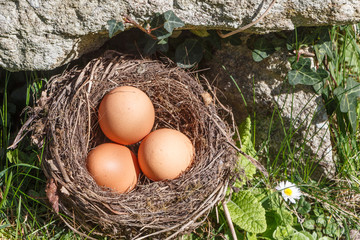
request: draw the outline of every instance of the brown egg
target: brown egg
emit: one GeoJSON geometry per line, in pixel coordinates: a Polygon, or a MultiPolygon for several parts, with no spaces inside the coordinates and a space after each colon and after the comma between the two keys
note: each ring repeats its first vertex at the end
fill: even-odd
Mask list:
{"type": "Polygon", "coordinates": [[[174,179],[180,176],[191,164],[193,160],[195,152],[194,148],[189,138],[182,133],[176,130],[164,128],[152,132],[141,142],[138,153],[139,166],[143,173],[150,179],[154,181],[169,179],[174,179]]]}
{"type": "Polygon", "coordinates": [[[147,135],[151,130],[154,124],[155,118],[155,113],[153,105],[149,97],[144,92],[137,88],[129,86],[122,86],[114,89],[107,94],[104,97],[100,104],[98,114],[99,124],[104,134],[112,141],[125,145],[133,144],[139,141],[147,135]]]}
{"type": "Polygon", "coordinates": [[[138,180],[139,173],[139,169],[137,159],[134,153],[126,147],[115,143],[105,143],[98,146],[89,152],[86,162],[88,170],[90,174],[94,179],[99,186],[111,188],[114,192],[123,193],[127,192],[131,190],[135,187],[138,180]]]}

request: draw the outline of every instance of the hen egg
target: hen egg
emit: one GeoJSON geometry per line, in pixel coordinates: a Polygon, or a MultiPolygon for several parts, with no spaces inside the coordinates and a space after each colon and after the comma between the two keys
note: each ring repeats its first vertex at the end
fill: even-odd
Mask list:
{"type": "Polygon", "coordinates": [[[182,133],[176,130],[164,128],[152,132],[144,138],[139,147],[138,154],[139,166],[143,173],[150,179],[154,181],[158,181],[168,179],[170,180],[178,177],[189,167],[193,160],[195,152],[194,148],[189,138],[182,133]]]}
{"type": "Polygon", "coordinates": [[[98,185],[102,187],[107,187],[119,193],[127,192],[131,190],[135,187],[138,180],[139,173],[139,169],[137,159],[134,153],[126,147],[115,143],[105,143],[98,146],[89,152],[86,160],[87,168],[90,174],[98,185]]]}
{"type": "Polygon", "coordinates": [[[115,142],[125,145],[133,144],[144,138],[151,130],[154,124],[155,118],[155,114],[154,107],[149,97],[144,92],[137,88],[129,86],[122,86],[114,89],[107,94],[104,97],[100,104],[98,113],[99,125],[106,137],[115,142]]]}

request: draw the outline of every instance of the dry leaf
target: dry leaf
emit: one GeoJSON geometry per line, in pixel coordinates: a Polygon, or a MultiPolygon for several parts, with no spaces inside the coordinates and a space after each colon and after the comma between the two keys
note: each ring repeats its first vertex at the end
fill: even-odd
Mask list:
{"type": "Polygon", "coordinates": [[[57,191],[57,187],[55,183],[54,179],[49,179],[46,185],[46,190],[45,188],[46,195],[53,209],[56,213],[59,213],[59,206],[58,202],[59,198],[57,191]]]}
{"type": "Polygon", "coordinates": [[[210,105],[212,103],[213,99],[211,95],[207,92],[202,93],[201,95],[206,106],[210,105]]]}

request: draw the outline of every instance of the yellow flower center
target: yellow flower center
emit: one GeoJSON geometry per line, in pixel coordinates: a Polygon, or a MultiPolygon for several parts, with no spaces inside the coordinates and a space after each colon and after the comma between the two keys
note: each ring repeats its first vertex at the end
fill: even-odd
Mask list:
{"type": "Polygon", "coordinates": [[[292,190],[290,188],[286,188],[284,191],[285,194],[289,196],[293,195],[292,194],[292,190]]]}

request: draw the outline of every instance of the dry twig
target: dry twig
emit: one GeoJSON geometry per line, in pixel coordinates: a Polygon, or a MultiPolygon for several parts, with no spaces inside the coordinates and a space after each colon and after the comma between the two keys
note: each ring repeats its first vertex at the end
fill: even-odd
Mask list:
{"type": "MultiPolygon", "coordinates": [[[[217,104],[204,105],[201,95],[204,91],[200,83],[187,73],[177,68],[171,68],[157,61],[145,59],[135,59],[129,56],[122,55],[114,51],[108,51],[102,57],[92,60],[83,70],[73,69],[49,80],[46,91],[51,97],[44,106],[48,109],[34,108],[31,114],[36,118],[32,124],[42,123],[44,127],[41,132],[34,131],[33,135],[45,137],[52,140],[46,144],[42,166],[45,174],[49,179],[53,178],[58,188],[66,187],[66,194],[60,191],[58,202],[60,212],[69,216],[75,216],[73,229],[77,231],[90,232],[96,225],[99,232],[91,232],[95,235],[105,235],[112,237],[140,238],[146,236],[155,236],[162,239],[195,229],[202,223],[198,219],[209,213],[210,209],[225,197],[227,187],[235,175],[237,158],[236,152],[227,142],[232,141],[230,127],[222,120],[228,112],[217,104]],[[170,127],[181,131],[191,139],[196,150],[196,156],[193,166],[181,177],[171,181],[152,182],[142,175],[137,186],[132,192],[125,194],[118,194],[99,187],[87,172],[85,161],[88,151],[106,140],[98,125],[96,108],[105,94],[112,89],[121,85],[131,85],[146,92],[154,104],[156,117],[155,128],[170,127]]],[[[136,153],[138,145],[129,146],[136,153]]]]}
{"type": "Polygon", "coordinates": [[[276,0],[272,0],[272,1],[267,9],[258,19],[253,22],[250,23],[246,25],[245,26],[238,29],[226,34],[221,34],[223,33],[219,30],[217,31],[218,35],[222,38],[226,38],[236,34],[245,30],[253,26],[259,22],[266,16],[273,6],[275,4],[276,0]]]}

